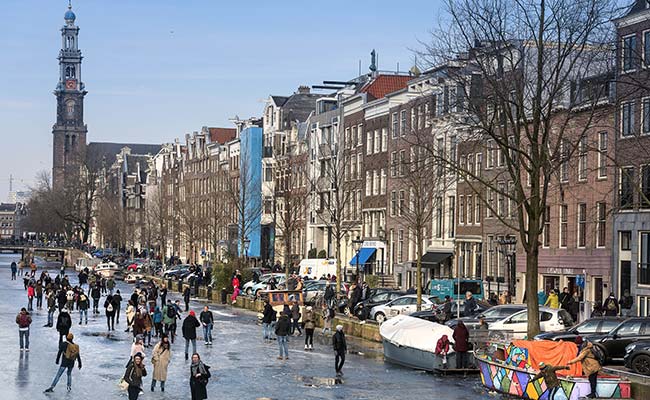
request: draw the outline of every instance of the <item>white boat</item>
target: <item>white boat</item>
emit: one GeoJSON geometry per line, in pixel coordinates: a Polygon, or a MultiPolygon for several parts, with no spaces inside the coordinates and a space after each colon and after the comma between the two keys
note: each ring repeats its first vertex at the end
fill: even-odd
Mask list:
{"type": "Polygon", "coordinates": [[[444,365],[442,357],[435,354],[436,343],[445,334],[452,344],[453,331],[450,327],[425,320],[405,315],[398,315],[381,324],[380,329],[384,351],[384,357],[389,362],[419,370],[434,371],[455,367],[455,353],[451,345],[444,365]]]}
{"type": "Polygon", "coordinates": [[[108,278],[113,277],[117,274],[122,274],[122,269],[118,265],[113,262],[102,263],[98,264],[95,268],[95,272],[96,272],[103,277],[108,278]]]}
{"type": "Polygon", "coordinates": [[[95,258],[78,258],[75,264],[75,271],[80,272],[86,268],[90,271],[94,270],[97,265],[101,263],[101,259],[95,258]]]}

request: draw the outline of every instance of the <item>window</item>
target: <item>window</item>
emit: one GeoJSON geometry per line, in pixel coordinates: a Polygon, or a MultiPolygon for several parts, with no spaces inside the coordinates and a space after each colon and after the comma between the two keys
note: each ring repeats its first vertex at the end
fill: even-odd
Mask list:
{"type": "Polygon", "coordinates": [[[75,102],[71,100],[66,102],[66,113],[68,118],[72,118],[74,116],[75,108],[75,102]]]}
{"type": "Polygon", "coordinates": [[[467,197],[467,223],[469,224],[473,224],[473,217],[474,213],[473,206],[473,196],[469,195],[467,197]]]}
{"type": "Polygon", "coordinates": [[[381,131],[381,151],[383,152],[387,152],[388,132],[386,128],[382,128],[381,131]]]}
{"type": "Polygon", "coordinates": [[[634,186],[635,176],[634,167],[625,167],[621,168],[620,181],[620,194],[619,199],[621,208],[626,209],[632,208],[634,204],[634,186]]]}
{"type": "Polygon", "coordinates": [[[442,138],[438,138],[437,141],[436,145],[437,155],[438,160],[437,163],[437,176],[439,177],[443,176],[444,170],[444,164],[442,161],[444,158],[445,151],[444,146],[444,139],[442,138]]]}
{"type": "Polygon", "coordinates": [[[397,152],[391,152],[390,160],[390,174],[393,178],[397,176],[398,161],[397,156],[397,152]]]}
{"type": "Polygon", "coordinates": [[[488,140],[487,145],[487,153],[488,153],[486,169],[490,169],[494,167],[494,155],[495,157],[494,141],[492,140],[488,140]]]}
{"type": "Polygon", "coordinates": [[[357,179],[362,179],[362,155],[363,154],[359,153],[357,155],[357,179]]]}
{"type": "Polygon", "coordinates": [[[363,130],[363,125],[358,125],[357,130],[357,144],[358,146],[362,146],[363,130]]]}
{"type": "Polygon", "coordinates": [[[443,115],[445,112],[444,93],[439,93],[435,95],[436,101],[436,115],[439,116],[443,115]]]}
{"type": "Polygon", "coordinates": [[[650,98],[646,98],[644,99],[643,100],[643,112],[641,115],[641,133],[645,135],[646,135],[650,134],[650,98]]]}
{"type": "MultiPolygon", "coordinates": [[[[643,33],[643,54],[644,66],[650,66],[650,31],[647,31],[643,33]]],[[[646,2],[646,8],[650,3],[646,2]]]]}
{"type": "Polygon", "coordinates": [[[577,242],[578,240],[577,247],[581,248],[586,246],[586,215],[587,209],[585,203],[578,203],[578,225],[577,242]]]}
{"type": "Polygon", "coordinates": [[[387,176],[386,174],[386,170],[382,168],[381,170],[380,187],[380,193],[381,195],[385,195],[386,193],[386,180],[387,176]]]}
{"type": "Polygon", "coordinates": [[[396,191],[392,191],[390,195],[391,197],[391,209],[390,207],[391,216],[396,216],[397,214],[397,193],[396,191]]]}
{"type": "Polygon", "coordinates": [[[381,181],[381,177],[379,171],[375,170],[373,172],[373,187],[372,194],[376,196],[380,193],[381,188],[380,187],[381,181]]]}
{"type": "Polygon", "coordinates": [[[596,247],[605,247],[606,239],[606,203],[600,201],[597,205],[597,214],[598,214],[596,238],[596,247]]]}
{"type": "Polygon", "coordinates": [[[358,145],[357,140],[358,139],[357,132],[357,127],[355,126],[354,125],[351,129],[351,147],[358,145]]]}
{"type": "Polygon", "coordinates": [[[465,200],[463,195],[459,196],[459,224],[464,224],[465,222],[465,200]]]}
{"type": "Polygon", "coordinates": [[[443,202],[442,197],[437,197],[436,200],[436,238],[442,238],[443,222],[443,202]]]}
{"type": "Polygon", "coordinates": [[[373,133],[372,131],[368,131],[367,133],[366,142],[366,154],[368,155],[373,153],[373,133]]]}
{"type": "Polygon", "coordinates": [[[458,169],[460,172],[460,177],[458,177],[462,180],[468,179],[467,170],[467,158],[464,154],[459,157],[459,164],[458,169]]]}
{"type": "Polygon", "coordinates": [[[405,210],[405,192],[404,190],[400,190],[399,193],[399,216],[402,216],[405,210]]]}
{"type": "Polygon", "coordinates": [[[498,216],[502,217],[506,216],[505,211],[506,204],[505,203],[505,192],[506,190],[505,183],[499,183],[498,186],[498,191],[497,196],[498,194],[497,203],[497,208],[498,216]]]}
{"type": "Polygon", "coordinates": [[[636,39],[637,39],[635,35],[631,35],[623,38],[622,49],[622,66],[623,72],[633,71],[636,67],[636,51],[637,53],[636,39]]]}
{"type": "Polygon", "coordinates": [[[482,164],[483,156],[482,158],[482,153],[477,153],[475,156],[475,174],[478,178],[479,177],[481,176],[482,164]]]}
{"type": "Polygon", "coordinates": [[[562,141],[560,145],[560,180],[563,182],[568,182],[569,152],[569,147],[566,141],[562,141]]]}
{"type": "Polygon", "coordinates": [[[585,134],[580,138],[579,145],[578,176],[578,181],[586,181],[587,177],[587,138],[585,134]]]}
{"type": "Polygon", "coordinates": [[[544,229],[543,233],[543,237],[542,246],[546,248],[550,247],[550,220],[551,210],[550,206],[546,206],[543,218],[544,218],[544,224],[543,229],[544,229]]]}
{"type": "Polygon", "coordinates": [[[449,207],[449,220],[448,224],[449,228],[449,237],[452,238],[455,236],[455,223],[456,225],[455,216],[455,198],[454,196],[450,196],[448,197],[449,207]]]}
{"type": "Polygon", "coordinates": [[[398,249],[397,260],[398,264],[403,262],[404,244],[404,230],[400,229],[398,232],[398,249]]]}
{"type": "Polygon", "coordinates": [[[621,106],[621,135],[624,137],[628,137],[634,135],[634,123],[635,125],[634,107],[635,101],[631,101],[629,102],[624,102],[621,106]]]}
{"type": "Polygon", "coordinates": [[[488,188],[486,189],[487,195],[486,194],[488,206],[486,209],[486,218],[492,218],[494,214],[494,192],[492,189],[488,188]]]}
{"type": "Polygon", "coordinates": [[[404,176],[406,171],[406,155],[405,150],[401,150],[399,154],[399,176],[404,176]]]}
{"type": "Polygon", "coordinates": [[[643,208],[650,208],[650,165],[643,165],[641,168],[641,184],[640,207],[643,208]]]}
{"type": "Polygon", "coordinates": [[[370,196],[372,192],[372,180],[371,171],[367,170],[366,173],[366,178],[365,187],[366,185],[365,192],[366,196],[370,196]]]}
{"type": "Polygon", "coordinates": [[[568,217],[568,206],[564,204],[560,206],[560,215],[559,238],[559,247],[563,248],[567,248],[567,239],[568,217]]]}
{"type": "Polygon", "coordinates": [[[630,251],[631,249],[631,231],[619,231],[620,239],[620,250],[623,251],[630,251]]]}
{"type": "Polygon", "coordinates": [[[379,130],[375,130],[374,133],[374,153],[379,153],[381,150],[382,145],[381,140],[380,132],[379,130]]]}
{"type": "Polygon", "coordinates": [[[607,176],[607,145],[608,147],[607,138],[607,132],[600,132],[598,142],[598,177],[603,178],[607,176]]]}
{"type": "Polygon", "coordinates": [[[392,138],[394,139],[398,137],[399,135],[398,115],[397,112],[393,112],[395,113],[392,113],[392,138]]]}
{"type": "Polygon", "coordinates": [[[400,128],[401,136],[405,136],[406,134],[407,126],[406,128],[407,120],[407,114],[406,110],[402,110],[400,113],[400,128]]]}
{"type": "MultiPolygon", "coordinates": [[[[452,136],[451,138],[450,136],[450,145],[449,158],[452,164],[457,162],[457,138],[456,136],[452,136]]],[[[441,140],[443,139],[438,139],[441,140]]]]}
{"type": "Polygon", "coordinates": [[[467,159],[467,163],[468,179],[473,179],[475,172],[475,163],[474,154],[468,154],[467,159]]]}

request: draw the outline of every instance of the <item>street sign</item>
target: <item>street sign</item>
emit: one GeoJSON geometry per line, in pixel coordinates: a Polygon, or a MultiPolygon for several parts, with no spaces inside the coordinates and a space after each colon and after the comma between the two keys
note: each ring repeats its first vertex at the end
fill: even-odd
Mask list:
{"type": "Polygon", "coordinates": [[[576,285],[582,289],[586,288],[585,287],[585,279],[584,275],[576,275],[576,285]]]}

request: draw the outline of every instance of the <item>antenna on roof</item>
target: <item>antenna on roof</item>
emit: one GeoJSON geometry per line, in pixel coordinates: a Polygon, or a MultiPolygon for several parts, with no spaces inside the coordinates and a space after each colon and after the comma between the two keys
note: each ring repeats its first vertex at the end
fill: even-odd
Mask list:
{"type": "Polygon", "coordinates": [[[358,76],[361,76],[362,70],[362,63],[361,59],[359,59],[358,64],[358,76]]]}

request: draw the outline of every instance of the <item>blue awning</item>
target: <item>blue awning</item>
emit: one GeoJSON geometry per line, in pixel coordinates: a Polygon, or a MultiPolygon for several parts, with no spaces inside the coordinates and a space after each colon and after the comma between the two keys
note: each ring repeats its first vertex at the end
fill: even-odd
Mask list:
{"type": "Polygon", "coordinates": [[[361,248],[355,256],[350,260],[349,265],[354,266],[358,265],[356,264],[362,265],[366,264],[371,257],[373,256],[377,249],[368,247],[366,248],[361,248]]]}

